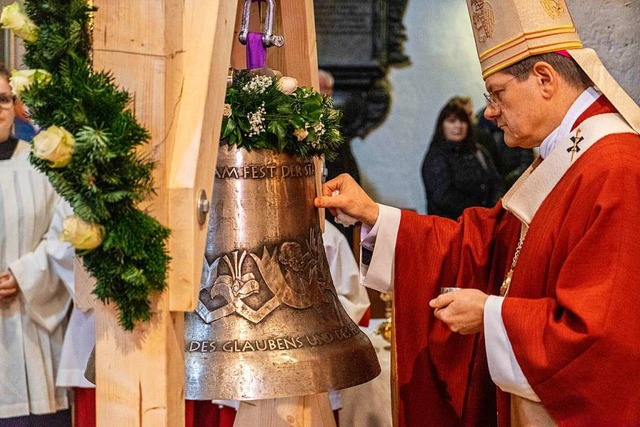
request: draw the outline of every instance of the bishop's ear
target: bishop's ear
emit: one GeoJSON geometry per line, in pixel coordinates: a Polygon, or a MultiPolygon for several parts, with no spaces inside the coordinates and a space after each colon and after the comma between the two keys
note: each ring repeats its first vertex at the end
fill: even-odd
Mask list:
{"type": "Polygon", "coordinates": [[[531,73],[536,81],[544,98],[550,98],[557,89],[559,81],[559,74],[548,62],[541,61],[534,65],[531,73]]]}

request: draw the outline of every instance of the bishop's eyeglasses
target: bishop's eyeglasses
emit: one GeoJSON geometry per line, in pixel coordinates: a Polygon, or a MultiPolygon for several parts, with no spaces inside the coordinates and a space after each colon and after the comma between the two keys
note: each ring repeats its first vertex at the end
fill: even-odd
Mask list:
{"type": "Polygon", "coordinates": [[[501,109],[502,105],[502,101],[503,95],[509,83],[521,76],[528,73],[530,71],[526,71],[515,75],[502,84],[500,88],[496,90],[484,93],[483,95],[490,106],[497,109],[501,109]]]}

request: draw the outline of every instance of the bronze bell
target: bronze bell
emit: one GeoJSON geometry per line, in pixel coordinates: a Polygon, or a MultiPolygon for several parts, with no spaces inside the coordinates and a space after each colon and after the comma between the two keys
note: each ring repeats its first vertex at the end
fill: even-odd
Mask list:
{"type": "Polygon", "coordinates": [[[339,302],[326,259],[316,209],[312,203],[316,194],[314,161],[266,150],[248,151],[224,145],[219,149],[210,219],[197,309],[185,318],[186,398],[195,400],[230,399],[248,400],[300,396],[346,388],[370,381],[381,372],[374,348],[368,338],[348,316],[339,302]]]}

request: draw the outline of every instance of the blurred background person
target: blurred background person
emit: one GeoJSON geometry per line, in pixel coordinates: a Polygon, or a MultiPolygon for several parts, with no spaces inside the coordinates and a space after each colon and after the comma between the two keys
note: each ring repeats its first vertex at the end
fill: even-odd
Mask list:
{"type": "Polygon", "coordinates": [[[439,114],[434,135],[422,165],[422,178],[426,192],[428,213],[454,219],[458,217],[465,208],[473,206],[492,207],[504,192],[502,181],[487,151],[474,142],[472,125],[468,112],[453,102],[448,102],[439,114]]]}
{"type": "Polygon", "coordinates": [[[329,96],[333,96],[333,90],[335,81],[331,73],[325,70],[319,69],[318,71],[319,87],[319,91],[322,95],[329,96]]]}
{"type": "Polygon", "coordinates": [[[463,109],[469,117],[473,137],[476,144],[484,148],[498,171],[500,170],[501,166],[500,164],[501,160],[498,148],[492,136],[484,127],[480,126],[480,122],[474,113],[474,109],[472,100],[470,96],[453,96],[447,103],[463,109]]]}
{"type": "Polygon", "coordinates": [[[0,176],[0,327],[0,427],[46,426],[50,427],[71,426],[66,389],[54,387],[70,300],[70,296],[50,263],[49,255],[60,248],[58,237],[65,217],[61,200],[51,186],[47,177],[33,168],[29,161],[30,146],[12,135],[15,116],[13,95],[9,83],[10,73],[0,64],[0,176]]]}
{"type": "Polygon", "coordinates": [[[534,159],[534,153],[532,149],[527,149],[519,147],[508,147],[504,141],[504,133],[497,125],[494,121],[489,120],[484,117],[485,106],[474,115],[473,105],[471,97],[467,96],[455,96],[447,102],[464,109],[469,116],[472,127],[475,142],[486,150],[503,181],[505,191],[509,189],[526,169],[530,166],[534,159]]]}

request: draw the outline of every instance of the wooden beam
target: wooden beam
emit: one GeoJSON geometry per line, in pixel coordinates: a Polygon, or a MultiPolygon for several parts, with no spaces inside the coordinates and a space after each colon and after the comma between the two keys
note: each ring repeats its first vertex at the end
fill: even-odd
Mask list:
{"type": "Polygon", "coordinates": [[[281,70],[284,74],[295,77],[300,85],[313,87],[317,90],[319,89],[318,76],[318,63],[313,0],[279,0],[277,5],[279,10],[275,26],[276,34],[284,35],[286,49],[270,49],[271,53],[269,60],[273,67],[281,70]]]}
{"type": "Polygon", "coordinates": [[[170,310],[175,311],[193,311],[196,306],[204,254],[208,216],[204,224],[199,224],[196,200],[203,189],[211,200],[226,85],[237,5],[236,1],[209,0],[205,1],[185,0],[185,37],[184,74],[175,125],[175,133],[173,149],[170,157],[168,186],[169,198],[169,222],[173,235],[170,241],[170,248],[173,261],[170,273],[170,310]]]}
{"type": "MultiPolygon", "coordinates": [[[[154,177],[158,195],[145,206],[161,223],[168,224],[167,157],[170,151],[168,135],[179,93],[182,70],[181,56],[183,39],[182,30],[183,0],[93,0],[98,9],[94,23],[94,67],[112,71],[118,84],[130,91],[134,98],[133,108],[137,117],[151,133],[151,143],[145,148],[157,164],[154,177]]],[[[137,327],[132,333],[124,332],[117,323],[117,313],[113,307],[100,305],[96,310],[96,350],[97,420],[98,426],[184,426],[184,355],[183,316],[170,313],[168,296],[166,292],[154,299],[152,309],[153,317],[151,322],[137,327]]]]}
{"type": "Polygon", "coordinates": [[[336,423],[327,392],[319,394],[299,397],[260,400],[248,402],[241,402],[234,426],[243,427],[257,426],[266,427],[335,427],[336,423]]]}

